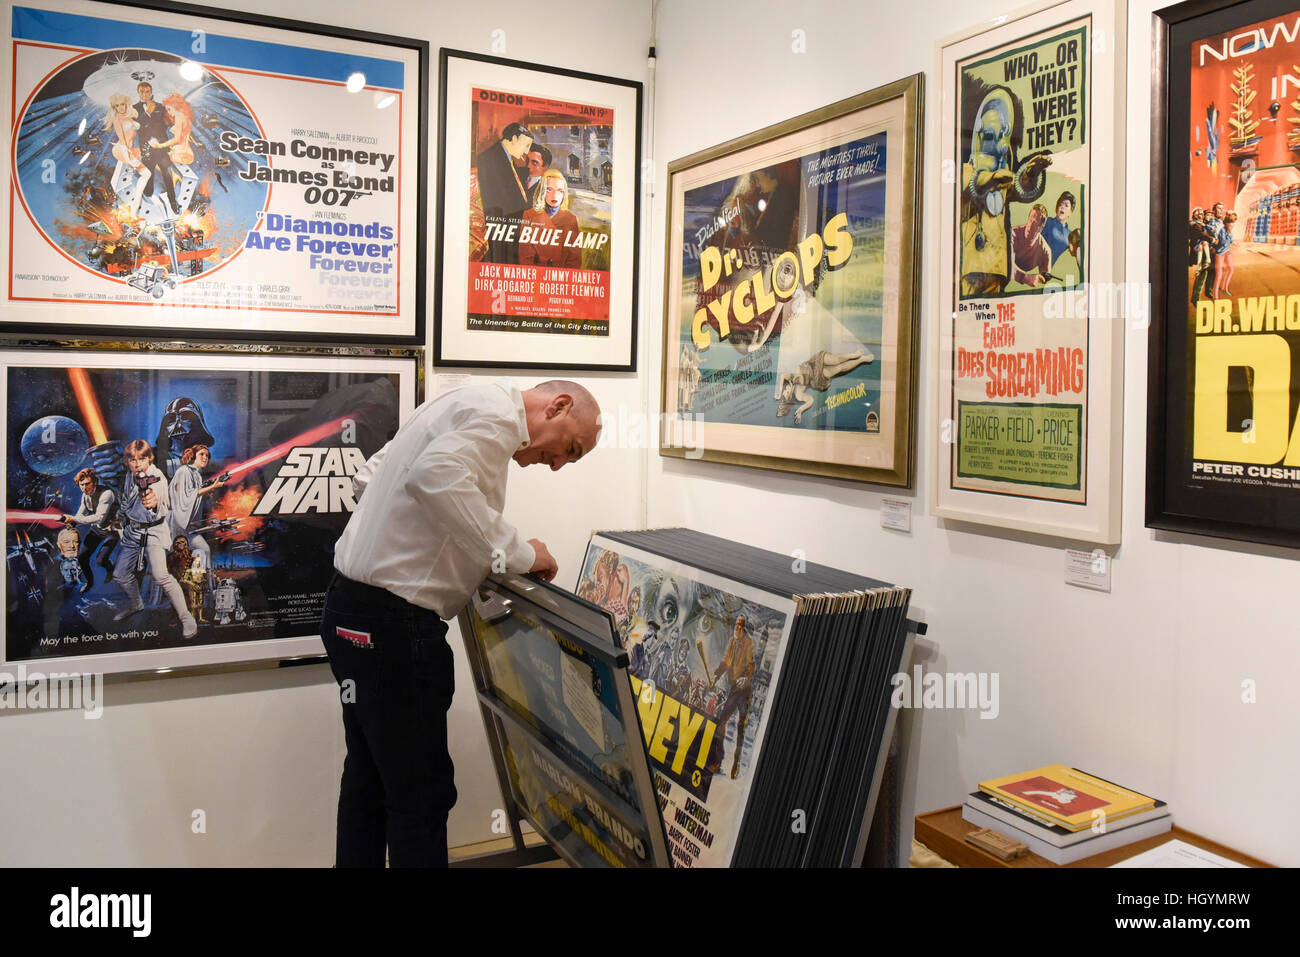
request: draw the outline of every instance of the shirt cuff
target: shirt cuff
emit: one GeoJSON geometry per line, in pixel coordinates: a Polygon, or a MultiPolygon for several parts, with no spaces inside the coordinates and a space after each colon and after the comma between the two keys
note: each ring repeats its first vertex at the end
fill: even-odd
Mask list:
{"type": "Polygon", "coordinates": [[[531,544],[517,535],[515,541],[509,548],[507,554],[507,566],[510,571],[520,574],[527,574],[533,566],[536,560],[535,550],[531,544]]]}

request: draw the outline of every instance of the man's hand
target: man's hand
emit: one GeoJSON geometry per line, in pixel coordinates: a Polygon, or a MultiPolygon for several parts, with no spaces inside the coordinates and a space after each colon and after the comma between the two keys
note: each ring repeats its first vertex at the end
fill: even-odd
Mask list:
{"type": "Polygon", "coordinates": [[[158,503],[156,494],[152,488],[147,488],[141,495],[140,499],[141,503],[146,509],[153,510],[157,509],[158,503]]]}
{"type": "Polygon", "coordinates": [[[534,575],[544,581],[552,581],[558,571],[558,565],[545,544],[537,539],[532,539],[528,541],[535,551],[535,560],[528,573],[534,575]]]}

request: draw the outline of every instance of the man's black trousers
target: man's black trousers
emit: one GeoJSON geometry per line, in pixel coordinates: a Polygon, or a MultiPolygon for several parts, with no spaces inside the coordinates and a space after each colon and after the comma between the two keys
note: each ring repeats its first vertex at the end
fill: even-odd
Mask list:
{"type": "Polygon", "coordinates": [[[384,867],[386,846],[390,866],[447,866],[447,814],[457,799],[447,741],[447,715],[454,689],[453,655],[446,641],[447,625],[432,611],[415,606],[385,590],[362,584],[336,574],[327,593],[320,631],[340,693],[347,752],[341,782],[337,821],[336,864],[340,867],[384,867]]]}

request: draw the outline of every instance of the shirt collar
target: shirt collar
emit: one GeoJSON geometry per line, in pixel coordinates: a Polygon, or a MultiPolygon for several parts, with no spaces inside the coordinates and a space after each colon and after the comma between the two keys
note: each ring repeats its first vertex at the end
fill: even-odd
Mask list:
{"type": "Polygon", "coordinates": [[[527,448],[531,443],[527,422],[527,414],[521,391],[512,380],[504,380],[500,384],[507,392],[515,406],[520,442],[517,451],[527,448]]]}

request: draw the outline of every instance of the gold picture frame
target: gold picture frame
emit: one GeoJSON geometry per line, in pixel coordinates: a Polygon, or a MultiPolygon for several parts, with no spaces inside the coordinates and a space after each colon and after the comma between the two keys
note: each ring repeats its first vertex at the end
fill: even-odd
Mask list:
{"type": "Polygon", "coordinates": [[[908,488],[914,482],[921,195],[920,190],[924,76],[916,74],[670,162],[666,250],[660,454],[908,488]]]}

